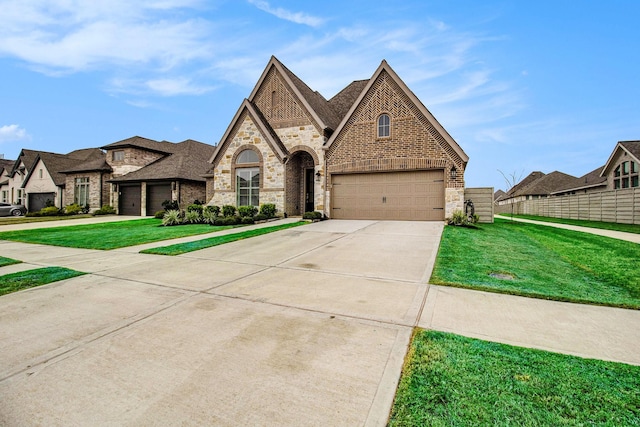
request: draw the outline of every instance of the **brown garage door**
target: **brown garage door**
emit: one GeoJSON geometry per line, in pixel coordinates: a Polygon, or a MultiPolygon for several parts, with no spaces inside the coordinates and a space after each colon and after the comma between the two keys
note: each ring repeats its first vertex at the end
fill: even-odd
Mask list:
{"type": "Polygon", "coordinates": [[[424,171],[397,172],[333,175],[331,192],[332,198],[331,218],[340,219],[414,220],[444,220],[444,174],[443,170],[424,171]]]}
{"type": "Polygon", "coordinates": [[[163,210],[162,203],[166,200],[171,200],[171,183],[165,183],[163,184],[147,184],[147,208],[146,212],[148,216],[152,216],[157,212],[163,210]]]}
{"type": "Polygon", "coordinates": [[[141,187],[138,183],[137,185],[120,185],[119,192],[120,190],[119,201],[119,214],[122,215],[141,216],[141,210],[140,206],[141,196],[141,187]]]}

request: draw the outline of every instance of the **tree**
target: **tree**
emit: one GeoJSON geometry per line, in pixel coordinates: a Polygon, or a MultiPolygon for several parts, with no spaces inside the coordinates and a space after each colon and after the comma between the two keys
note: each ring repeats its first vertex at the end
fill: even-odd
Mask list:
{"type": "MultiPolygon", "coordinates": [[[[519,174],[515,171],[507,175],[498,168],[498,171],[502,176],[507,186],[507,194],[521,181],[524,171],[521,171],[519,174]]],[[[510,203],[511,209],[511,213],[510,217],[513,222],[514,208],[514,203],[510,203]]]]}

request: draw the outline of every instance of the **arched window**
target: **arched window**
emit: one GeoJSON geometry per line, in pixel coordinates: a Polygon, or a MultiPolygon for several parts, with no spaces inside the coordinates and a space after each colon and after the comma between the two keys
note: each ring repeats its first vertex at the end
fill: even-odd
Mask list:
{"type": "Polygon", "coordinates": [[[259,206],[260,169],[260,160],[258,154],[254,151],[250,149],[245,149],[237,157],[235,162],[237,166],[235,170],[237,203],[237,206],[259,206]]]}
{"type": "Polygon", "coordinates": [[[383,114],[378,117],[377,126],[377,134],[378,138],[382,138],[389,137],[390,135],[390,119],[389,115],[385,114],[383,114]]]}

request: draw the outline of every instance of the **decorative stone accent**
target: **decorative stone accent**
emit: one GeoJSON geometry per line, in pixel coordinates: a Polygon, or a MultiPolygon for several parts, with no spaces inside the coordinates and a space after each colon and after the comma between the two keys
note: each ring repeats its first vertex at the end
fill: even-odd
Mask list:
{"type": "Polygon", "coordinates": [[[454,211],[459,210],[464,210],[464,188],[445,188],[445,218],[451,218],[454,211]]]}

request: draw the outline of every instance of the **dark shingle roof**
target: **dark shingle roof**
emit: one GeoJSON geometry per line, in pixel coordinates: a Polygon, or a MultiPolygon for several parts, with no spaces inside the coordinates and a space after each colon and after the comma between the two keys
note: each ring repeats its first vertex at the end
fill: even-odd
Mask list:
{"type": "Polygon", "coordinates": [[[166,142],[172,146],[170,154],[136,171],[112,179],[111,182],[117,182],[178,179],[205,182],[203,175],[212,167],[208,161],[214,152],[216,147],[193,140],[187,140],[177,144],[166,142]]]}
{"type": "Polygon", "coordinates": [[[15,162],[15,160],[4,159],[0,159],[0,175],[4,169],[5,170],[8,172],[10,172],[15,162]]]}
{"type": "Polygon", "coordinates": [[[164,154],[172,153],[173,147],[175,144],[165,141],[161,142],[138,136],[134,136],[102,147],[101,148],[105,150],[110,150],[120,148],[136,147],[164,154]]]}
{"type": "Polygon", "coordinates": [[[534,171],[518,183],[513,186],[513,187],[506,192],[509,197],[514,197],[520,190],[526,187],[536,180],[540,179],[542,177],[546,175],[540,171],[534,171]]]}
{"type": "Polygon", "coordinates": [[[506,194],[503,190],[499,189],[494,194],[494,201],[498,201],[502,199],[506,196],[507,192],[506,194]]]}
{"type": "Polygon", "coordinates": [[[354,81],[343,89],[328,101],[330,106],[334,110],[340,121],[342,120],[354,103],[369,81],[370,79],[354,81]]]}
{"type": "Polygon", "coordinates": [[[554,171],[530,182],[529,184],[517,190],[513,196],[534,195],[548,195],[551,193],[575,184],[577,178],[573,176],[557,171],[554,171]]]}
{"type": "Polygon", "coordinates": [[[640,160],[640,141],[620,141],[620,145],[621,145],[634,156],[638,159],[640,160]]]}

